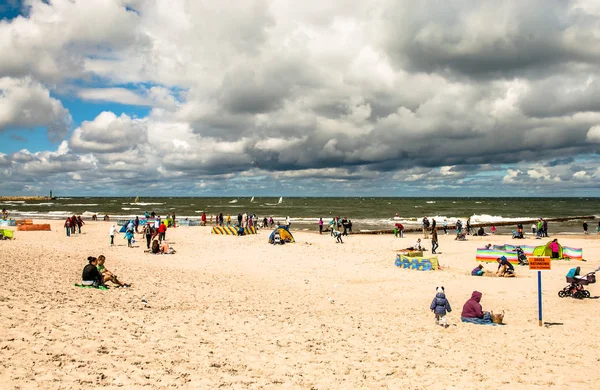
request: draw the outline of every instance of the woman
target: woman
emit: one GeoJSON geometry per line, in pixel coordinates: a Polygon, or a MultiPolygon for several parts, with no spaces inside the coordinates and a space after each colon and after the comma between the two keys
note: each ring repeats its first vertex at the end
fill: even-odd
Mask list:
{"type": "Polygon", "coordinates": [[[560,258],[559,257],[559,245],[556,238],[548,246],[552,253],[551,258],[556,259],[560,258]]]}
{"type": "Polygon", "coordinates": [[[82,286],[91,286],[98,287],[103,285],[103,278],[101,274],[97,268],[98,261],[96,257],[89,256],[88,259],[88,264],[84,268],[82,274],[82,286]]]}
{"type": "Polygon", "coordinates": [[[160,252],[160,246],[158,240],[155,239],[152,243],[151,252],[151,253],[155,254],[159,254],[160,252]]]}
{"type": "Polygon", "coordinates": [[[484,312],[480,303],[482,293],[477,291],[473,291],[471,298],[464,304],[463,309],[461,314],[461,318],[462,322],[472,323],[477,324],[493,324],[490,313],[488,312],[484,312]]]}
{"type": "Polygon", "coordinates": [[[322,234],[323,228],[323,221],[321,217],[319,220],[319,234],[322,234]]]}
{"type": "Polygon", "coordinates": [[[146,239],[147,245],[147,249],[150,249],[151,240],[153,235],[153,230],[151,226],[147,223],[144,227],[143,229],[143,233],[146,239]]]}

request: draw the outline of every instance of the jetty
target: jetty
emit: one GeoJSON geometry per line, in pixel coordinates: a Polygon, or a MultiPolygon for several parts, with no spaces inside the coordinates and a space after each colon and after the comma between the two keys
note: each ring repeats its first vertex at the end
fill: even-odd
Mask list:
{"type": "MultiPolygon", "coordinates": [[[[482,227],[501,226],[516,226],[518,224],[528,225],[529,224],[537,223],[539,219],[529,219],[525,220],[520,220],[496,222],[476,223],[471,225],[471,229],[482,227]]],[[[542,218],[548,222],[563,222],[575,220],[594,220],[595,216],[575,216],[551,218],[542,218]]],[[[393,234],[395,229],[389,229],[373,230],[353,232],[349,234],[393,234]]],[[[422,232],[422,226],[418,226],[420,227],[405,228],[404,232],[422,232]]],[[[447,228],[450,230],[455,230],[457,226],[448,224],[447,228]]],[[[438,231],[443,228],[442,224],[437,224],[438,231]]],[[[466,228],[466,219],[463,224],[463,228],[466,228]]],[[[391,223],[395,223],[392,220],[391,223]]]]}
{"type": "Polygon", "coordinates": [[[0,201],[37,201],[50,200],[55,199],[54,197],[42,196],[0,196],[0,201]]]}

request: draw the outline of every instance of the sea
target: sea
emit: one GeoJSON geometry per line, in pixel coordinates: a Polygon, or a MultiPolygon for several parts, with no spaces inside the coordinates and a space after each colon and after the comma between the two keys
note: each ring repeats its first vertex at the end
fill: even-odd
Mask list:
{"type": "MultiPolygon", "coordinates": [[[[88,220],[96,213],[100,221],[104,215],[109,215],[111,220],[126,219],[154,212],[161,216],[175,213],[178,219],[199,220],[204,211],[209,219],[220,213],[231,215],[234,221],[239,213],[256,214],[259,220],[266,216],[282,223],[288,215],[292,219],[293,230],[318,230],[319,217],[327,224],[334,216],[345,217],[353,222],[353,231],[369,231],[393,228],[394,223],[400,221],[406,227],[418,227],[423,217],[434,218],[440,227],[445,219],[451,225],[458,219],[465,221],[469,216],[472,223],[492,223],[543,218],[556,218],[574,216],[596,216],[587,221],[590,232],[595,234],[600,216],[600,198],[553,198],[513,197],[507,198],[491,197],[279,197],[73,197],[58,197],[53,199],[43,200],[0,201],[0,207],[7,209],[11,218],[62,219],[72,215],[79,215],[88,220]]],[[[551,222],[548,229],[552,233],[571,234],[582,233],[582,220],[563,222],[551,222]]],[[[511,231],[514,227],[498,227],[498,233],[511,231]]],[[[531,229],[526,225],[526,232],[531,229]]]]}

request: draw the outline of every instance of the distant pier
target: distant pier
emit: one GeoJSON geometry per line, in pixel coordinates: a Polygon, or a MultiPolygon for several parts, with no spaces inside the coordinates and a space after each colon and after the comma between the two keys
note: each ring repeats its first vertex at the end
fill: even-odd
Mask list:
{"type": "Polygon", "coordinates": [[[0,196],[0,201],[33,201],[50,200],[55,199],[54,197],[42,196],[0,196]]]}

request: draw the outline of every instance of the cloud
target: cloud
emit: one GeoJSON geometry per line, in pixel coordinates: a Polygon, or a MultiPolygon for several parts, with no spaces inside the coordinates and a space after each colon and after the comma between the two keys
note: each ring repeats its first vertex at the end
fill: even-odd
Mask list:
{"type": "Polygon", "coordinates": [[[104,113],[82,119],[70,136],[64,120],[55,139],[67,141],[67,157],[84,161],[92,168],[82,173],[75,168],[60,171],[58,155],[40,163],[41,155],[13,151],[6,156],[55,170],[66,181],[89,177],[109,189],[143,182],[144,175],[163,179],[164,189],[192,183],[207,192],[214,188],[257,188],[298,193],[318,193],[324,179],[376,193],[430,189],[472,193],[482,188],[494,195],[506,187],[514,194],[529,188],[591,188],[598,151],[600,114],[600,12],[591,1],[452,1],[442,11],[434,1],[418,2],[382,0],[293,3],[289,1],[249,0],[235,5],[219,2],[117,0],[31,1],[31,12],[0,24],[0,52],[15,54],[0,57],[0,73],[23,84],[21,91],[28,98],[11,110],[6,123],[20,123],[39,90],[47,94],[44,104],[56,107],[38,118],[35,127],[55,125],[66,111],[58,99],[82,99],[104,113]],[[144,119],[116,111],[110,103],[151,108],[144,119]],[[214,185],[224,178],[233,184],[214,185]]]}
{"type": "Polygon", "coordinates": [[[48,137],[52,140],[60,140],[67,134],[71,121],[71,116],[59,100],[50,96],[50,92],[44,86],[28,77],[21,79],[2,77],[0,81],[0,131],[11,129],[30,129],[38,127],[47,127],[48,137]]]}
{"type": "Polygon", "coordinates": [[[590,128],[588,132],[586,137],[587,141],[596,143],[600,143],[600,125],[598,125],[590,128]]]}
{"type": "Polygon", "coordinates": [[[118,118],[113,112],[102,112],[92,121],[84,121],[81,126],[75,130],[69,142],[69,146],[75,151],[80,152],[87,152],[106,153],[123,152],[132,149],[139,143],[144,144],[147,138],[147,127],[144,120],[137,119],[133,119],[123,113],[118,118]]]}

